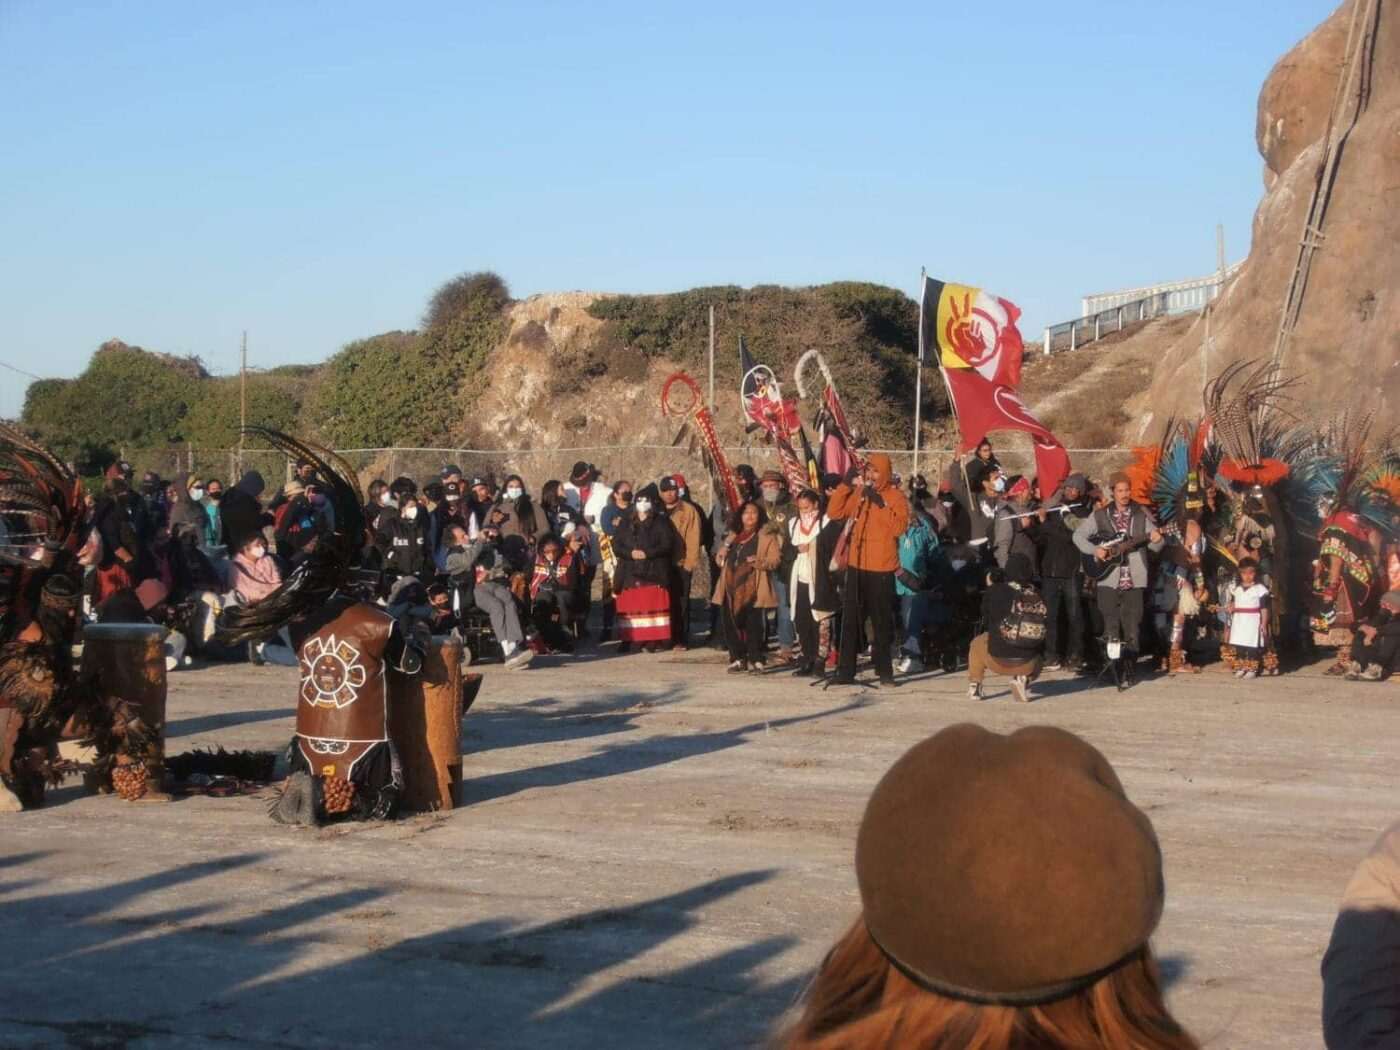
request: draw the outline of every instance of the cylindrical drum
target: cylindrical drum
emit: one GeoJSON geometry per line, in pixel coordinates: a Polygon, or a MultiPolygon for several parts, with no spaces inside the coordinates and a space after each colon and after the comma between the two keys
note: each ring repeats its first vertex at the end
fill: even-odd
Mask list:
{"type": "Polygon", "coordinates": [[[164,648],[165,628],[156,624],[110,623],[86,625],[83,629],[83,644],[81,674],[84,680],[92,679],[101,699],[125,701],[139,711],[141,719],[156,741],[147,756],[146,767],[151,781],[158,787],[162,779],[167,693],[167,677],[164,648]]]}
{"type": "Polygon", "coordinates": [[[403,810],[413,812],[453,809],[457,802],[462,773],[460,750],[460,724],[463,712],[463,698],[460,642],[448,636],[434,636],[418,675],[389,674],[389,731],[399,755],[405,781],[399,804],[403,810]]]}

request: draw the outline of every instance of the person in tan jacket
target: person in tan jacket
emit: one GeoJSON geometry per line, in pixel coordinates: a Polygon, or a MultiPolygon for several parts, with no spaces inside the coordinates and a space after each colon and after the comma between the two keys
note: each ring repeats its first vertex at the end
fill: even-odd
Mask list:
{"type": "Polygon", "coordinates": [[[835,684],[854,684],[856,659],[864,631],[864,622],[869,618],[874,630],[873,659],[881,685],[894,686],[891,646],[893,635],[892,613],[895,597],[895,573],[899,568],[898,541],[908,525],[910,510],[904,494],[892,482],[892,463],[886,454],[874,453],[869,456],[860,488],[849,479],[832,492],[827,513],[830,520],[847,520],[845,541],[848,566],[837,574],[843,586],[840,656],[835,684]]]}
{"type": "Polygon", "coordinates": [[[671,601],[672,644],[675,650],[684,651],[688,648],[690,617],[690,597],[693,575],[700,561],[702,546],[701,522],[699,513],[693,505],[680,498],[679,485],[673,476],[665,476],[659,483],[660,498],[677,536],[669,586],[671,601]]]}
{"type": "Polygon", "coordinates": [[[761,673],[765,667],[766,629],[766,611],[778,607],[772,575],[781,563],[782,535],[767,519],[764,508],[750,500],[741,506],[716,557],[722,569],[712,599],[720,607],[731,660],[729,673],[761,673]]]}
{"type": "Polygon", "coordinates": [[[1322,1020],[1325,1044],[1331,1050],[1353,1050],[1400,1045],[1400,822],[1387,829],[1358,867],[1347,886],[1329,944],[1321,964],[1323,984],[1322,1020]]]}

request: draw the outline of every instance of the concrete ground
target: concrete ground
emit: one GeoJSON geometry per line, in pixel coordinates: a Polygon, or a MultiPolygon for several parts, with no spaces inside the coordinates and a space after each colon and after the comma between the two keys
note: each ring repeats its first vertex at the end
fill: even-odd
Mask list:
{"type": "MultiPolygon", "coordinates": [[[[167,806],[135,805],[61,788],[44,810],[0,818],[0,1047],[166,1048],[455,1046],[489,1048],[747,1046],[760,1042],[858,908],[852,869],[853,838],[866,796],[881,773],[913,742],[949,723],[972,719],[999,730],[1050,722],[1081,733],[1111,757],[1133,799],[1154,819],[1165,853],[1169,901],[1155,947],[1164,960],[1174,1010],[1207,1045],[1243,1049],[1319,1047],[1319,964],[1344,883],[1379,831],[1400,815],[1394,758],[1400,687],[1342,683],[1311,671],[1246,684],[1219,674],[1145,682],[1123,696],[1062,675],[1041,683],[1037,703],[1015,705],[998,679],[982,705],[967,701],[963,678],[931,675],[894,691],[816,690],[787,676],[727,677],[717,653],[542,660],[522,673],[487,667],[482,696],[465,721],[465,806],[453,812],[386,823],[291,830],[268,821],[265,798],[192,798],[167,806]]],[[[170,682],[169,751],[201,746],[280,748],[291,733],[294,671],[238,665],[177,673],[170,682]]]]}

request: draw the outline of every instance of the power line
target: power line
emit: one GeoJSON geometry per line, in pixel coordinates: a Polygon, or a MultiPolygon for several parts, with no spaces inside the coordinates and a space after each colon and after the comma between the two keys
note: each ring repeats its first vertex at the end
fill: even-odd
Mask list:
{"type": "Polygon", "coordinates": [[[34,380],[42,380],[44,377],[39,376],[9,364],[0,360],[0,366],[27,377],[34,380]]]}

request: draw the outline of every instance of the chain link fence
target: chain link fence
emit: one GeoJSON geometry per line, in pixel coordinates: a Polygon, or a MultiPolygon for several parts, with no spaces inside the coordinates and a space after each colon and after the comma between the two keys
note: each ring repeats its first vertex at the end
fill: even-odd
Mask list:
{"type": "MultiPolygon", "coordinates": [[[[683,473],[699,503],[710,502],[710,483],[698,452],[682,446],[630,445],[539,449],[499,450],[435,448],[383,448],[336,450],[357,473],[363,489],[373,480],[407,476],[421,485],[436,477],[447,464],[460,467],[467,479],[475,475],[490,477],[498,483],[513,474],[521,476],[528,491],[536,493],[550,480],[567,481],[576,462],[593,463],[610,485],[623,478],[639,486],[669,473],[683,473]]],[[[229,487],[248,469],[261,473],[269,492],[289,479],[295,464],[280,451],[269,449],[203,449],[189,448],[125,449],[121,453],[139,474],[150,469],[166,480],[187,471],[206,481],[216,477],[229,487]]],[[[1069,449],[1074,469],[1098,480],[1129,463],[1133,454],[1130,448],[1069,449]]],[[[777,453],[771,446],[756,444],[725,448],[731,465],[749,464],[758,472],[779,468],[777,453]]],[[[1009,473],[1036,473],[1030,444],[1017,444],[1014,439],[996,449],[997,458],[1009,473]]],[[[917,469],[935,486],[954,460],[953,449],[920,449],[917,469]]],[[[914,471],[914,450],[888,450],[896,473],[907,479],[914,471]]]]}

